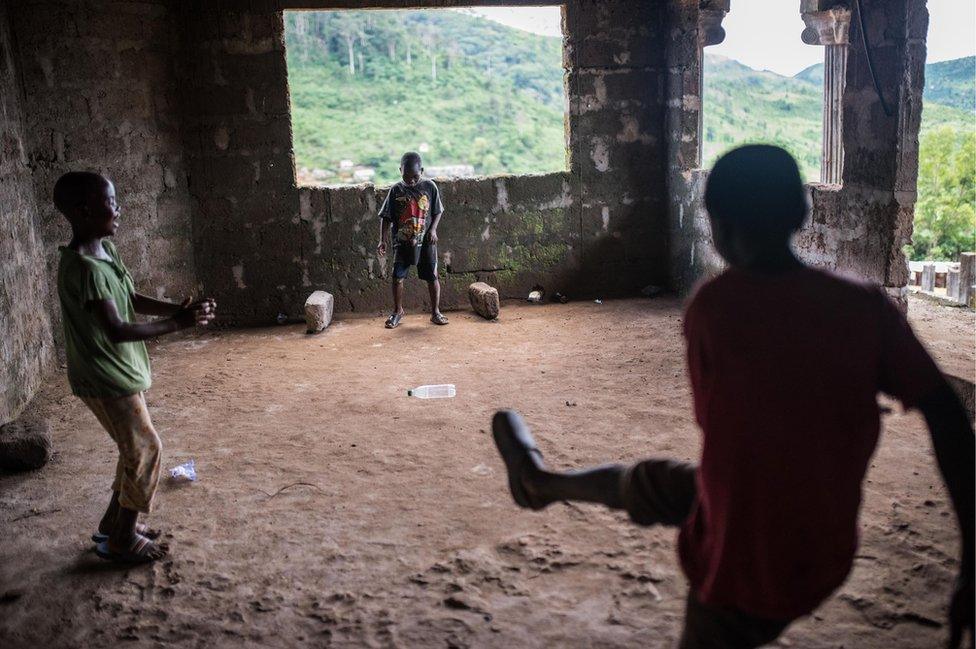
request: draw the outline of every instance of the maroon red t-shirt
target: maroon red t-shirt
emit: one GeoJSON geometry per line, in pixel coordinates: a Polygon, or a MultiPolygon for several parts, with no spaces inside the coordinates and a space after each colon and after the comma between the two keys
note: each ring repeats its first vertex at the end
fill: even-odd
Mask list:
{"type": "Polygon", "coordinates": [[[696,417],[703,434],[703,451],[697,478],[698,498],[679,535],[681,563],[698,598],[705,603],[734,607],[755,616],[782,619],[807,614],[843,582],[850,569],[858,540],[857,516],[861,500],[861,485],[879,434],[878,392],[885,392],[911,408],[941,384],[940,372],[895,306],[880,289],[807,267],[771,277],[732,268],[700,287],[687,309],[684,324],[696,417]]]}

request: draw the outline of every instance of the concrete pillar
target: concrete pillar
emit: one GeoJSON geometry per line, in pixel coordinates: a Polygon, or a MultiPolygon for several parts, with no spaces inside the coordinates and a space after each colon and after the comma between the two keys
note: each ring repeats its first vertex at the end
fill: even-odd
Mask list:
{"type": "Polygon", "coordinates": [[[921,290],[930,293],[934,291],[935,285],[935,263],[926,263],[923,268],[921,282],[921,290]]]}
{"type": "Polygon", "coordinates": [[[949,268],[947,275],[947,298],[958,301],[959,299],[959,281],[960,271],[956,268],[949,268]]]}
{"type": "Polygon", "coordinates": [[[803,12],[801,16],[806,26],[801,36],[803,42],[812,45],[821,45],[825,47],[824,64],[821,183],[838,184],[842,183],[843,163],[843,95],[846,78],[849,28],[851,15],[850,9],[837,7],[828,10],[803,12]]]}
{"type": "Polygon", "coordinates": [[[976,252],[966,252],[960,254],[959,259],[960,268],[959,273],[959,288],[958,301],[964,304],[970,304],[971,300],[974,296],[973,286],[976,281],[976,252]]]}

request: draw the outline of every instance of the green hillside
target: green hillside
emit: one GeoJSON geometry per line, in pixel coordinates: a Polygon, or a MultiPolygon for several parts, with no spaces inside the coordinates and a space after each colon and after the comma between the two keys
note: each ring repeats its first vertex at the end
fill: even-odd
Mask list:
{"type": "MultiPolygon", "coordinates": [[[[428,169],[460,166],[448,172],[464,174],[538,173],[566,169],[561,39],[534,35],[454,10],[398,11],[286,12],[287,55],[296,161],[302,183],[335,184],[371,181],[381,184],[395,181],[400,154],[419,149],[428,169]]],[[[928,65],[920,140],[920,168],[914,258],[954,258],[960,249],[973,249],[976,132],[974,110],[976,57],[928,65]]],[[[812,66],[793,77],[753,69],[729,59],[706,54],[704,68],[703,128],[703,165],[709,168],[723,151],[747,142],[773,142],[794,153],[807,180],[818,181],[821,144],[822,65],[812,66]]]]}
{"type": "Polygon", "coordinates": [[[925,101],[944,105],[971,112],[976,114],[976,84],[974,80],[976,76],[976,55],[952,60],[929,64],[925,68],[925,82],[924,97],[925,101]]]}
{"type": "Polygon", "coordinates": [[[476,174],[531,173],[566,168],[561,39],[533,35],[473,16],[444,10],[440,11],[286,12],[287,59],[297,166],[307,171],[305,181],[326,184],[354,181],[340,170],[342,159],[375,170],[375,183],[395,181],[400,157],[406,150],[421,150],[427,166],[470,165],[476,174]]]}
{"type": "Polygon", "coordinates": [[[763,142],[776,144],[788,150],[797,158],[804,176],[811,181],[819,179],[821,128],[821,90],[813,85],[767,71],[757,71],[733,60],[706,54],[704,66],[703,127],[703,165],[709,168],[721,153],[737,145],[752,142],[763,142]]]}
{"type": "MultiPolygon", "coordinates": [[[[931,104],[938,104],[971,112],[976,112],[976,55],[951,60],[927,64],[925,70],[924,101],[931,104]]],[[[823,64],[816,64],[805,69],[792,78],[805,81],[820,87],[823,81],[823,64]]]]}
{"type": "MultiPolygon", "coordinates": [[[[768,71],[756,71],[736,61],[713,55],[706,55],[704,69],[703,122],[704,126],[703,163],[708,168],[722,152],[738,144],[761,141],[775,143],[789,150],[798,160],[804,177],[811,181],[820,180],[821,119],[823,65],[819,64],[809,67],[793,77],[782,76],[768,71]]],[[[929,79],[938,93],[949,89],[958,94],[965,94],[968,82],[968,92],[976,93],[976,80],[961,66],[946,67],[942,62],[926,67],[927,84],[920,137],[924,148],[926,135],[943,126],[962,132],[973,132],[974,115],[955,107],[941,105],[930,99],[929,79]]]]}

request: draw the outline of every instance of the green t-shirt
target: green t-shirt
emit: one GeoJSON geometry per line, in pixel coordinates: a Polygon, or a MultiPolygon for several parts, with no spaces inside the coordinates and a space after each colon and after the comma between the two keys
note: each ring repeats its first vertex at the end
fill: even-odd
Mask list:
{"type": "Polygon", "coordinates": [[[142,341],[113,343],[97,320],[91,302],[110,299],[114,301],[122,320],[133,323],[135,315],[131,296],[134,292],[133,281],[112,243],[106,241],[102,244],[112,261],[91,257],[62,246],[58,274],[58,291],[62,313],[69,383],[75,396],[106,398],[126,396],[147,390],[151,384],[150,363],[145,345],[142,341]]]}

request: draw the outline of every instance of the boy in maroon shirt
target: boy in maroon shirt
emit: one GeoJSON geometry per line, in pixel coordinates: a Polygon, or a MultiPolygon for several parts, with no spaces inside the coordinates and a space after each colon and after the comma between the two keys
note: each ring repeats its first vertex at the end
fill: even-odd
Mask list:
{"type": "Polygon", "coordinates": [[[690,585],[681,647],[757,647],[775,640],[792,621],[809,613],[842,584],[851,568],[857,544],[861,485],[880,432],[877,394],[882,391],[923,412],[931,433],[937,460],[959,519],[962,533],[962,561],[950,608],[950,647],[960,646],[965,629],[973,630],[974,435],[966,411],[899,311],[879,289],[803,265],[791,251],[790,240],[809,212],[806,196],[795,161],[778,147],[753,145],[735,149],[717,162],[709,177],[705,199],[716,249],[730,267],[700,287],[687,308],[684,327],[696,418],[702,430],[702,457],[697,465],[662,459],[562,473],[547,470],[524,421],[511,410],[495,413],[493,436],[507,467],[511,492],[518,505],[538,510],[559,499],[595,502],[626,511],[637,524],[679,526],[679,556],[690,585]]]}

